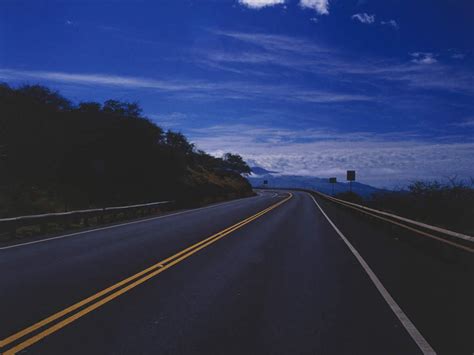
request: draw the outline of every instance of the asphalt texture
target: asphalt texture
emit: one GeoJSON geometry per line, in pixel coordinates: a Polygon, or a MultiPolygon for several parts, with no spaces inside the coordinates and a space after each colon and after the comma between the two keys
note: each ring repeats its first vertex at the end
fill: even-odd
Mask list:
{"type": "MultiPolygon", "coordinates": [[[[292,198],[117,297],[24,348],[19,353],[38,354],[423,354],[420,349],[384,299],[351,251],[320,211],[308,193],[292,191],[292,198]]],[[[181,251],[287,198],[291,192],[267,191],[256,196],[189,211],[52,240],[0,250],[0,339],[4,339],[181,251]]],[[[323,200],[317,199],[323,209],[367,262],[390,294],[435,351],[440,354],[472,354],[473,317],[472,266],[464,259],[445,257],[409,240],[410,236],[397,237],[397,232],[323,200]]],[[[83,309],[86,305],[0,348],[0,352],[6,352],[83,309]]]]}

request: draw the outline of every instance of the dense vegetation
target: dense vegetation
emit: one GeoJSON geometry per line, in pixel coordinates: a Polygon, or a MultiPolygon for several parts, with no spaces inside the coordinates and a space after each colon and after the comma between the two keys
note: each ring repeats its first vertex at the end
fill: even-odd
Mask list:
{"type": "Polygon", "coordinates": [[[351,193],[339,194],[336,197],[357,203],[363,204],[373,208],[392,212],[398,215],[461,232],[474,235],[474,180],[469,183],[458,181],[454,179],[446,183],[435,181],[418,181],[411,184],[405,189],[400,191],[377,193],[365,200],[361,197],[351,193]]]}
{"type": "Polygon", "coordinates": [[[0,83],[0,216],[8,216],[44,212],[165,200],[175,200],[182,204],[201,203],[252,194],[251,187],[241,174],[249,173],[250,169],[239,155],[227,154],[222,158],[217,158],[197,149],[180,133],[164,130],[142,115],[142,111],[138,104],[109,100],[102,104],[95,102],[83,102],[75,105],[57,93],[41,86],[24,86],[16,89],[0,83]]]}

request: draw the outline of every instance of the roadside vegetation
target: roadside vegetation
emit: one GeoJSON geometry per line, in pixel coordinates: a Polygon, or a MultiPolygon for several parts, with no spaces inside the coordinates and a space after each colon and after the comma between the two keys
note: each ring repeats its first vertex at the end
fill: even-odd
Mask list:
{"type": "Polygon", "coordinates": [[[417,181],[412,183],[405,188],[397,191],[387,191],[380,193],[373,194],[370,198],[365,199],[353,193],[338,194],[335,197],[356,203],[362,204],[372,208],[382,210],[432,225],[443,227],[452,230],[470,235],[474,235],[474,179],[468,182],[452,179],[447,182],[431,181],[417,181]]]}
{"type": "Polygon", "coordinates": [[[74,104],[59,94],[45,87],[36,85],[13,88],[5,84],[0,84],[0,217],[149,202],[163,200],[175,200],[179,205],[187,206],[252,195],[251,186],[242,175],[250,173],[250,169],[240,156],[228,153],[220,159],[198,150],[182,133],[164,130],[144,116],[138,104],[112,100],[74,104]]]}

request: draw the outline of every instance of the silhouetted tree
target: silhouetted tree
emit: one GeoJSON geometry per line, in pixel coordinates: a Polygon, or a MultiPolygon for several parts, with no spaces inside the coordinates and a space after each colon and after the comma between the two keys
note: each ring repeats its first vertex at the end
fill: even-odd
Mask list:
{"type": "Polygon", "coordinates": [[[247,171],[244,161],[230,154],[226,161],[196,150],[182,133],[170,131],[166,132],[142,115],[142,110],[138,104],[108,99],[103,105],[96,102],[82,102],[76,106],[56,92],[39,85],[25,86],[15,89],[5,84],[0,85],[0,216],[49,211],[53,209],[74,208],[145,202],[159,199],[190,200],[203,201],[209,198],[217,198],[226,194],[248,194],[252,189],[240,176],[226,175],[235,185],[226,187],[216,169],[225,165],[240,173],[247,171]],[[219,184],[211,183],[210,174],[216,175],[212,178],[219,184]]]}
{"type": "Polygon", "coordinates": [[[188,141],[186,137],[181,133],[168,130],[165,135],[165,141],[167,145],[173,149],[177,149],[176,150],[184,153],[185,154],[190,154],[192,153],[194,149],[194,145],[188,141]]]}
{"type": "Polygon", "coordinates": [[[225,165],[225,167],[231,170],[240,174],[248,174],[252,173],[250,168],[240,155],[236,154],[229,153],[225,153],[223,158],[225,165]]]}
{"type": "Polygon", "coordinates": [[[132,103],[122,102],[115,100],[108,100],[104,102],[103,109],[104,112],[111,113],[118,115],[129,117],[141,117],[142,110],[137,103],[132,103]]]}
{"type": "Polygon", "coordinates": [[[81,102],[78,106],[78,110],[79,112],[96,113],[100,112],[102,110],[102,106],[100,103],[94,102],[81,102]]]}
{"type": "Polygon", "coordinates": [[[32,101],[38,104],[42,104],[47,105],[57,110],[70,110],[72,106],[70,101],[61,96],[58,92],[49,89],[43,86],[37,85],[33,85],[31,86],[28,85],[20,87],[17,91],[17,93],[23,96],[27,97],[32,101]]]}

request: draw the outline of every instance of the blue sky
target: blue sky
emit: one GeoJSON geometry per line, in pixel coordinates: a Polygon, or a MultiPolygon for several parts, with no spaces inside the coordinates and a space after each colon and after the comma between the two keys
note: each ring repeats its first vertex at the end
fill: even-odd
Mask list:
{"type": "Polygon", "coordinates": [[[435,0],[158,0],[67,0],[45,1],[3,0],[0,4],[0,80],[12,85],[41,83],[59,90],[74,101],[116,99],[140,102],[148,116],[163,127],[182,131],[200,148],[217,155],[227,151],[240,153],[250,162],[281,173],[343,178],[346,169],[357,169],[359,181],[383,187],[400,186],[415,179],[441,179],[456,175],[462,179],[474,175],[474,2],[435,0]]]}

